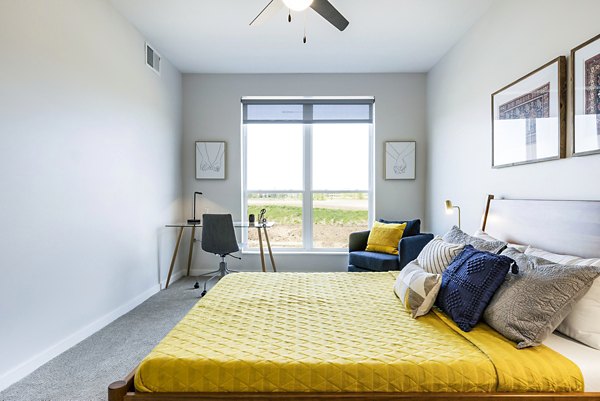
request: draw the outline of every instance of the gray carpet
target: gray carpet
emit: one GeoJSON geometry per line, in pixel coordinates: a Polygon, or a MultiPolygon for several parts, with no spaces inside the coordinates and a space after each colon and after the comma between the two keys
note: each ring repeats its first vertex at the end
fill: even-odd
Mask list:
{"type": "Polygon", "coordinates": [[[20,381],[0,393],[0,401],[93,401],[107,399],[107,387],[111,382],[122,379],[131,371],[172,328],[198,300],[201,290],[190,290],[197,278],[185,277],[169,286],[168,290],[161,291],[130,312],[116,320],[101,330],[50,361],[20,381]]]}

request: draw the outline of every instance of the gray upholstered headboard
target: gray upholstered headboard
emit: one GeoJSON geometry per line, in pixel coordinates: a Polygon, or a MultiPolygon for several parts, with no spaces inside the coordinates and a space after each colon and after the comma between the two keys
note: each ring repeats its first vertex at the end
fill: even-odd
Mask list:
{"type": "Polygon", "coordinates": [[[508,242],[529,245],[556,253],[575,255],[588,258],[593,257],[600,257],[600,201],[554,200],[495,199],[490,195],[486,208],[486,212],[484,216],[482,230],[497,238],[508,242]]]}

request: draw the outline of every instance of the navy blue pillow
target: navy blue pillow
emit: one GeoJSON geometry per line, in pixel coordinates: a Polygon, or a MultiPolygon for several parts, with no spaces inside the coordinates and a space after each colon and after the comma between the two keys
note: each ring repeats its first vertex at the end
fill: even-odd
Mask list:
{"type": "Polygon", "coordinates": [[[478,250],[467,244],[463,251],[456,256],[442,275],[442,284],[435,303],[456,323],[461,330],[468,332],[478,323],[491,299],[496,291],[504,281],[512,264],[514,274],[518,273],[518,268],[514,261],[506,256],[478,250]]]}
{"type": "Polygon", "coordinates": [[[405,220],[400,221],[380,219],[378,219],[379,222],[387,224],[401,224],[405,223],[407,224],[402,237],[407,237],[416,235],[420,233],[420,227],[421,223],[419,219],[404,221],[405,220]]]}

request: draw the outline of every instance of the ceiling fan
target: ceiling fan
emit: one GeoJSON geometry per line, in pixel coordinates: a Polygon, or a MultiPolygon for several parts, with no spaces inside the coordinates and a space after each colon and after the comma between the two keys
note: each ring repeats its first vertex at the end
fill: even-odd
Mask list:
{"type": "MultiPolygon", "coordinates": [[[[349,21],[327,0],[271,0],[263,10],[250,23],[250,25],[261,23],[270,17],[282,8],[286,7],[291,10],[296,11],[303,11],[310,7],[335,27],[341,31],[342,31],[349,25],[349,21]]],[[[291,13],[288,17],[288,21],[291,21],[291,13]]]]}

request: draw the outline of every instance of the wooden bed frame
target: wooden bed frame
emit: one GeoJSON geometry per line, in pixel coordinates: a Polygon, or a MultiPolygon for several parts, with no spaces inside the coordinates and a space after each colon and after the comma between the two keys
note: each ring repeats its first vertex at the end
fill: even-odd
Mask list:
{"type": "MultiPolygon", "coordinates": [[[[482,229],[494,237],[509,242],[520,244],[527,244],[556,253],[570,254],[585,257],[597,257],[600,249],[600,201],[521,200],[505,199],[494,199],[494,195],[489,195],[487,201],[482,225],[482,229]]],[[[134,387],[134,370],[123,380],[110,384],[108,388],[108,401],[212,401],[235,400],[264,401],[295,401],[346,400],[353,401],[398,400],[439,401],[443,400],[460,401],[488,400],[495,401],[533,401],[538,400],[551,401],[600,400],[600,392],[570,393],[371,393],[292,393],[286,392],[274,393],[137,393],[134,387]]]]}

